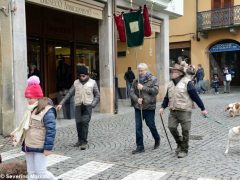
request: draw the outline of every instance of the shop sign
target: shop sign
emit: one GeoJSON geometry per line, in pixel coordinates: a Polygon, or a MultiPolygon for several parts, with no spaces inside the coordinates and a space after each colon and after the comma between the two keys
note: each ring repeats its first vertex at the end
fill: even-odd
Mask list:
{"type": "Polygon", "coordinates": [[[90,17],[98,19],[102,19],[102,11],[101,7],[92,8],[94,7],[94,5],[90,6],[87,4],[83,4],[85,3],[80,4],[73,2],[65,0],[28,0],[28,2],[31,2],[45,6],[46,6],[61,10],[73,13],[90,17]]]}
{"type": "Polygon", "coordinates": [[[220,44],[217,44],[211,47],[209,51],[212,53],[216,52],[220,52],[233,51],[239,51],[240,49],[240,45],[235,43],[224,43],[220,44]]]}

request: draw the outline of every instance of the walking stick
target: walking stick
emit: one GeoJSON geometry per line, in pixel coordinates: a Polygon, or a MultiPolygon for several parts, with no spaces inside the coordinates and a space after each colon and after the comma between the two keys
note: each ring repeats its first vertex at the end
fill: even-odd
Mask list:
{"type": "Polygon", "coordinates": [[[166,130],[163,120],[161,113],[160,112],[160,116],[163,127],[168,141],[171,151],[172,151],[171,143],[170,143],[166,130]]]}

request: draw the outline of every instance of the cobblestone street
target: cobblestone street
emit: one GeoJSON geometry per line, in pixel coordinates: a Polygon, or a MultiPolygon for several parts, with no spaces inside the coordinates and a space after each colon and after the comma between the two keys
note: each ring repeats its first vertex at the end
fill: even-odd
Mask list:
{"type": "MultiPolygon", "coordinates": [[[[154,141],[144,123],[144,131],[145,153],[134,155],[130,153],[135,147],[135,130],[133,109],[130,107],[121,107],[118,115],[110,115],[94,114],[91,122],[89,136],[89,149],[82,151],[78,148],[72,146],[77,140],[75,125],[73,120],[66,120],[58,121],[58,127],[55,150],[56,154],[55,157],[50,157],[49,170],[60,178],[67,179],[82,179],[103,180],[107,179],[118,180],[122,179],[127,180],[131,180],[179,179],[183,180],[188,179],[240,179],[239,166],[240,153],[239,146],[232,147],[228,155],[224,155],[228,132],[231,127],[236,126],[240,124],[240,117],[231,118],[224,110],[225,106],[229,103],[237,101],[240,93],[234,92],[230,94],[209,95],[201,95],[209,114],[209,118],[205,118],[201,116],[200,109],[196,108],[193,112],[189,154],[186,158],[178,159],[173,151],[170,150],[159,116],[156,113],[156,123],[161,135],[161,144],[159,149],[153,150],[154,141]]],[[[6,146],[3,151],[2,155],[5,160],[11,160],[16,158],[24,158],[23,153],[20,153],[20,149],[10,152],[12,147],[6,146]]],[[[174,149],[177,148],[172,137],[168,131],[171,143],[174,149]]],[[[167,126],[167,119],[168,111],[165,111],[164,117],[165,126],[167,126]]],[[[1,137],[1,144],[7,141],[1,137]]]]}

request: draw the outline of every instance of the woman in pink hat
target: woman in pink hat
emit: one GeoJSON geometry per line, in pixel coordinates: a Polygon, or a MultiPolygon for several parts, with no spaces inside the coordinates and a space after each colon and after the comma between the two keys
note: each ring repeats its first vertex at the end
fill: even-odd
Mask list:
{"type": "Polygon", "coordinates": [[[40,79],[36,76],[31,76],[28,80],[28,85],[25,91],[25,96],[28,102],[27,109],[20,124],[11,134],[13,141],[15,147],[18,143],[22,144],[22,151],[25,152],[27,165],[28,178],[29,180],[36,179],[45,179],[54,180],[56,179],[52,173],[47,170],[47,156],[51,154],[54,145],[54,141],[56,132],[56,111],[52,104],[51,100],[47,97],[43,97],[43,93],[40,84],[40,79]]]}

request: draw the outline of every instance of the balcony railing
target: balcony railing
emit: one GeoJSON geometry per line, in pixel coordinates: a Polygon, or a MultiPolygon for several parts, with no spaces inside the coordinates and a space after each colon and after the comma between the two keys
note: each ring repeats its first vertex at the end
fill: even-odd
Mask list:
{"type": "Polygon", "coordinates": [[[210,30],[215,29],[220,29],[229,27],[240,26],[240,4],[239,6],[235,6],[228,8],[224,8],[215,10],[200,12],[197,13],[197,28],[199,32],[202,31],[210,30]]]}

